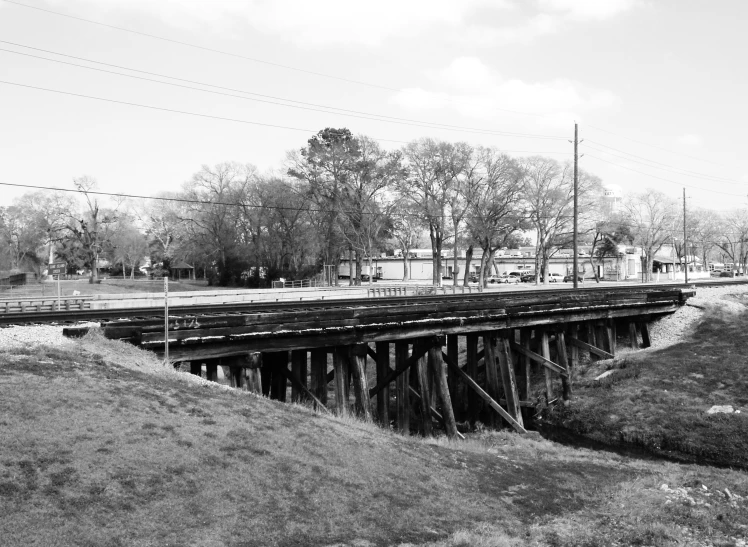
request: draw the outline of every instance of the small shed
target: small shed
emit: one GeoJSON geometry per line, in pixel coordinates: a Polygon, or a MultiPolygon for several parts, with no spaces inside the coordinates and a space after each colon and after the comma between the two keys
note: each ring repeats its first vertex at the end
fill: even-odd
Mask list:
{"type": "Polygon", "coordinates": [[[195,280],[195,271],[194,267],[184,262],[177,262],[170,265],[170,275],[171,279],[178,281],[184,279],[191,280],[195,280]]]}

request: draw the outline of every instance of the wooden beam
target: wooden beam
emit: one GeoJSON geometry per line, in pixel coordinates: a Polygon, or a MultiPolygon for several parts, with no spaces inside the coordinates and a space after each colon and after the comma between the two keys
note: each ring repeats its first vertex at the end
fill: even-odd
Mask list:
{"type": "Polygon", "coordinates": [[[551,370],[549,370],[548,363],[553,363],[550,359],[549,334],[545,329],[541,331],[540,341],[541,343],[541,353],[544,358],[544,362],[542,363],[544,367],[543,371],[545,380],[546,392],[546,400],[549,405],[552,398],[553,400],[553,385],[552,381],[551,370]]]}
{"type": "MultiPolygon", "coordinates": [[[[416,374],[417,374],[419,390],[421,395],[419,399],[421,411],[421,416],[423,424],[423,430],[424,436],[429,436],[433,435],[430,410],[432,406],[428,374],[428,356],[424,354],[417,361],[415,365],[416,374]]],[[[429,340],[419,342],[418,346],[424,345],[429,346],[429,340]]]]}
{"type": "Polygon", "coordinates": [[[571,373],[569,368],[565,338],[565,334],[561,328],[556,335],[556,342],[557,358],[559,362],[559,366],[565,370],[566,374],[561,376],[562,390],[562,397],[563,401],[567,402],[571,400],[572,392],[572,388],[571,373]]]}
{"type": "MultiPolygon", "coordinates": [[[[499,399],[501,395],[499,386],[498,357],[498,337],[495,331],[483,335],[483,344],[485,355],[484,360],[486,380],[486,392],[495,400],[499,399]]],[[[491,415],[491,426],[496,427],[498,426],[496,415],[491,415]]]]}
{"type": "MultiPolygon", "coordinates": [[[[531,359],[525,354],[520,352],[520,358],[524,374],[524,400],[530,400],[532,387],[531,376],[532,372],[531,365],[531,359]]],[[[531,337],[531,329],[527,328],[520,329],[520,346],[530,351],[531,337]]]]}
{"type": "MultiPolygon", "coordinates": [[[[459,336],[456,334],[447,335],[447,354],[451,357],[453,361],[459,363],[458,351],[459,341],[459,336]]],[[[458,385],[458,378],[454,372],[449,368],[447,371],[447,377],[450,395],[452,401],[457,401],[458,385]]]]}
{"type": "Polygon", "coordinates": [[[409,381],[408,376],[401,373],[409,368],[408,347],[408,343],[404,341],[397,341],[395,344],[395,358],[396,370],[401,369],[400,374],[396,376],[397,417],[398,429],[400,433],[406,436],[410,434],[410,410],[409,381]]]}
{"type": "MultiPolygon", "coordinates": [[[[571,343],[570,345],[570,354],[569,358],[570,370],[570,378],[574,379],[573,378],[573,371],[577,370],[579,366],[579,348],[571,343]]],[[[569,331],[570,339],[577,339],[579,331],[579,326],[576,322],[569,325],[569,331]]]]}
{"type": "Polygon", "coordinates": [[[510,342],[511,348],[523,355],[545,367],[551,371],[563,375],[567,374],[566,370],[551,360],[543,356],[523,347],[515,342],[510,342]]]}
{"type": "Polygon", "coordinates": [[[651,347],[651,342],[648,324],[645,320],[640,323],[642,338],[642,347],[645,348],[651,347]]]}
{"type": "Polygon", "coordinates": [[[373,422],[373,417],[371,405],[371,400],[368,393],[368,384],[366,372],[367,344],[361,344],[351,347],[350,355],[350,365],[352,372],[356,405],[360,410],[362,418],[366,422],[373,422]]]}
{"type": "Polygon", "coordinates": [[[377,360],[377,352],[373,349],[367,344],[366,347],[367,355],[371,357],[374,361],[376,364],[377,360]]]}
{"type": "Polygon", "coordinates": [[[442,413],[444,417],[447,436],[450,438],[455,438],[458,434],[454,412],[449,391],[446,370],[447,366],[442,357],[443,353],[438,339],[434,339],[434,342],[429,349],[429,362],[432,367],[435,383],[437,393],[441,401],[442,413]]]}
{"type": "Polygon", "coordinates": [[[527,432],[521,424],[520,424],[494,400],[469,376],[446,356],[443,355],[445,361],[449,367],[454,369],[467,385],[477,393],[483,399],[518,432],[523,434],[527,432]]]}
{"type": "Polygon", "coordinates": [[[418,359],[428,351],[428,347],[420,347],[420,345],[416,351],[415,347],[413,354],[402,363],[396,363],[396,368],[388,373],[386,377],[378,381],[377,385],[368,391],[371,398],[391,382],[397,378],[410,367],[417,362],[418,359]]]}
{"type": "Polygon", "coordinates": [[[636,325],[635,321],[629,321],[628,324],[630,349],[639,349],[636,325]]]}
{"type": "MultiPolygon", "coordinates": [[[[300,380],[301,384],[305,387],[307,386],[307,350],[291,350],[291,369],[294,375],[300,380]]],[[[302,400],[302,396],[305,392],[301,389],[299,385],[292,383],[292,402],[299,402],[302,400]]]]}
{"type": "Polygon", "coordinates": [[[603,350],[576,338],[570,338],[569,342],[573,345],[580,348],[588,351],[598,357],[605,359],[612,359],[613,355],[603,350]]]}
{"type": "MultiPolygon", "coordinates": [[[[478,359],[477,355],[478,337],[476,334],[468,334],[466,337],[466,363],[465,367],[468,375],[475,380],[477,380],[478,359]]],[[[467,392],[468,402],[468,419],[472,425],[477,421],[480,408],[478,396],[471,390],[467,392]]],[[[453,362],[458,365],[456,361],[453,362]]]]}
{"type": "MultiPolygon", "coordinates": [[[[384,378],[390,371],[390,344],[387,342],[376,342],[376,378],[378,383],[380,378],[384,378]]],[[[377,393],[377,412],[380,423],[384,428],[389,428],[390,420],[389,412],[390,392],[389,383],[377,393]]]]}
{"type": "Polygon", "coordinates": [[[303,384],[293,371],[290,371],[286,368],[280,368],[279,371],[292,385],[294,385],[315,403],[317,408],[328,414],[329,414],[329,411],[323,403],[305,386],[303,384]]]}
{"type": "MultiPolygon", "coordinates": [[[[444,418],[433,406],[430,408],[432,416],[444,425],[444,418]]],[[[416,400],[420,401],[421,397],[417,390],[410,386],[410,393],[416,400]]],[[[457,435],[461,440],[465,440],[465,436],[458,431],[457,435]]]]}
{"type": "Polygon", "coordinates": [[[336,406],[338,414],[346,417],[349,413],[349,386],[348,382],[349,370],[349,362],[348,358],[349,352],[347,347],[340,346],[335,348],[336,350],[333,355],[333,365],[335,373],[334,381],[335,383],[335,394],[336,406]]]}
{"type": "Polygon", "coordinates": [[[328,384],[327,379],[327,352],[325,348],[316,348],[311,350],[311,389],[314,395],[314,400],[319,401],[318,406],[326,407],[327,401],[328,384]]]}
{"type": "Polygon", "coordinates": [[[503,336],[500,337],[497,349],[498,361],[503,387],[504,393],[507,403],[507,412],[512,415],[519,424],[524,425],[519,404],[520,398],[517,387],[510,344],[510,340],[503,336]]]}

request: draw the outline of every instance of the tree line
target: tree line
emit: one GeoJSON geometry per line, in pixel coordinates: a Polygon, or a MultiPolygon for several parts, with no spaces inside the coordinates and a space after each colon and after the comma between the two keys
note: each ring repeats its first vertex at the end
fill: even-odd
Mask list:
{"type": "MultiPolygon", "coordinates": [[[[261,287],[275,278],[301,279],[325,275],[336,281],[341,257],[347,256],[351,265],[350,283],[358,283],[366,261],[371,273],[373,258],[397,250],[403,255],[403,279],[408,278],[408,257],[413,249],[430,242],[433,260],[433,284],[441,285],[442,251],[451,247],[454,273],[460,271],[466,284],[473,255],[480,248],[480,271],[484,284],[497,251],[535,241],[535,270],[538,280],[554,253],[571,246],[573,231],[573,165],[542,156],[513,158],[497,149],[423,138],[395,150],[384,150],[375,139],[343,129],[326,128],[310,138],[304,147],[289,152],[279,170],[261,174],[253,165],[231,162],[201,167],[177,192],[162,192],[147,200],[106,199],[96,193],[96,180],[86,176],[74,180],[78,194],[35,191],[0,209],[0,269],[43,271],[51,260],[64,260],[71,271],[90,270],[91,281],[95,281],[100,260],[107,260],[116,275],[133,276],[148,261],[155,276],[167,275],[173,265],[186,261],[213,284],[261,287]],[[463,267],[458,264],[458,249],[466,250],[463,267]]],[[[599,178],[581,169],[578,174],[579,242],[592,247],[592,258],[614,257],[620,243],[642,247],[648,272],[652,270],[652,259],[664,244],[673,243],[679,258],[700,253],[705,263],[716,249],[738,265],[748,261],[748,209],[739,209],[722,216],[707,210],[692,210],[687,219],[688,249],[679,235],[683,212],[676,201],[655,190],[625,197],[619,208],[610,207],[599,178]]]]}

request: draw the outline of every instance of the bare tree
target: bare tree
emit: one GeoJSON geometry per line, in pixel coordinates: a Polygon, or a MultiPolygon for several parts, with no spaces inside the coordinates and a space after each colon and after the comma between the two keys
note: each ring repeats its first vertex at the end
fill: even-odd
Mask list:
{"type": "Polygon", "coordinates": [[[733,276],[736,268],[746,272],[746,262],[748,259],[748,209],[744,208],[739,208],[728,212],[723,216],[722,223],[722,234],[718,241],[717,246],[725,252],[732,260],[735,266],[733,269],[733,276]]]}
{"type": "Polygon", "coordinates": [[[409,174],[400,192],[407,199],[410,206],[428,228],[432,246],[433,260],[433,271],[432,278],[434,286],[440,286],[442,278],[442,250],[448,227],[450,208],[457,184],[457,177],[462,173],[465,159],[464,146],[431,139],[422,139],[410,143],[404,147],[403,153],[407,161],[409,174]]]}
{"type": "Polygon", "coordinates": [[[660,192],[649,188],[643,193],[630,196],[624,203],[624,207],[631,225],[631,232],[636,244],[642,247],[647,282],[652,280],[653,257],[672,235],[675,224],[679,215],[679,208],[677,202],[660,192]]]}
{"type": "Polygon", "coordinates": [[[480,288],[484,287],[487,280],[488,264],[492,262],[496,250],[504,246],[511,237],[519,230],[529,228],[521,204],[522,192],[522,174],[516,162],[506,155],[490,148],[483,148],[476,151],[478,167],[469,178],[463,189],[466,194],[466,202],[470,204],[467,214],[467,226],[472,237],[480,246],[483,251],[480,272],[480,288]]]}

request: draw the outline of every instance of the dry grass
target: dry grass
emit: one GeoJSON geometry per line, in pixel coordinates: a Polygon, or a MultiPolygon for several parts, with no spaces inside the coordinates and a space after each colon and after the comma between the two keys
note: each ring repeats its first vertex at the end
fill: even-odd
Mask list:
{"type": "Polygon", "coordinates": [[[707,484],[710,492],[727,487],[739,495],[748,494],[746,475],[728,470],[631,460],[615,455],[561,447],[535,436],[522,437],[506,432],[483,432],[462,443],[401,437],[355,420],[322,416],[301,405],[287,405],[204,382],[188,374],[175,373],[136,348],[92,336],[72,348],[39,347],[0,352],[0,537],[3,546],[50,545],[133,546],[148,545],[395,545],[422,544],[448,546],[541,545],[685,545],[692,538],[699,544],[731,545],[748,523],[744,500],[732,502],[715,494],[709,507],[668,500],[669,493],[658,489],[664,481],[672,487],[707,484]]]}

